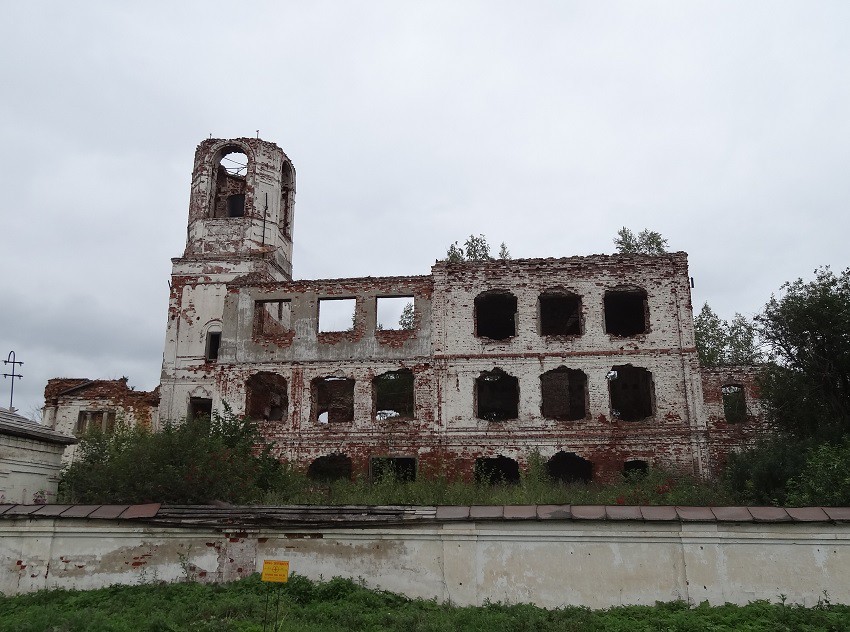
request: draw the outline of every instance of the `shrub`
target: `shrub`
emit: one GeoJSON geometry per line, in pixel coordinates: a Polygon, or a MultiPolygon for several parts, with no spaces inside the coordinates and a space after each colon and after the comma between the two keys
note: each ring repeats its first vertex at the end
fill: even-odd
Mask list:
{"type": "Polygon", "coordinates": [[[788,482],[788,504],[800,506],[809,505],[844,506],[850,505],[850,470],[847,465],[850,461],[850,438],[845,438],[841,444],[826,443],[810,449],[806,454],[806,460],[802,472],[788,482]]]}
{"type": "Polygon", "coordinates": [[[96,430],[85,435],[79,445],[77,458],[62,474],[60,488],[64,501],[86,503],[124,503],[161,502],[175,504],[207,503],[213,500],[241,503],[254,501],[268,490],[285,488],[288,471],[270,452],[270,446],[263,441],[254,423],[225,410],[223,414],[189,419],[180,424],[169,424],[159,433],[140,427],[130,428],[120,423],[109,435],[96,430]]]}

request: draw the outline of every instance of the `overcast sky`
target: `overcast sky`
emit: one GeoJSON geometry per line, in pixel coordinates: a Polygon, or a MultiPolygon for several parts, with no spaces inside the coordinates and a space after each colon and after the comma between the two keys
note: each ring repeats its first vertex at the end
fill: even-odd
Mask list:
{"type": "MultiPolygon", "coordinates": [[[[850,2],[747,2],[504,2],[486,1],[370,2],[148,2],[4,2],[0,58],[0,130],[7,146],[0,154],[2,270],[0,277],[0,356],[16,351],[24,378],[15,384],[15,406],[28,415],[43,403],[43,389],[49,377],[117,378],[126,375],[139,390],[159,383],[171,260],[184,252],[192,156],[200,140],[257,135],[282,147],[297,169],[294,269],[295,278],[424,274],[452,241],[483,232],[494,247],[505,240],[514,258],[610,253],[619,227],[657,229],[673,249],[688,251],[696,308],[707,300],[722,317],[756,313],[785,280],[810,277],[817,266],[847,267],[850,198],[850,2]]],[[[0,381],[0,405],[8,406],[10,379],[0,381]]]]}

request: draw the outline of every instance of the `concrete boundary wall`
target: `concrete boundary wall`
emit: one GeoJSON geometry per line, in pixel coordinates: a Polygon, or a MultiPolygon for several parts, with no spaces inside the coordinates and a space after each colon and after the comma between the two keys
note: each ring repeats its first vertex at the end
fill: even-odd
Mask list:
{"type": "Polygon", "coordinates": [[[741,604],[760,599],[776,601],[783,594],[792,602],[812,606],[826,592],[833,603],[850,603],[850,523],[659,522],[584,520],[517,521],[497,520],[441,521],[423,524],[332,527],[259,527],[237,530],[208,527],[168,527],[127,520],[19,517],[0,520],[0,592],[10,595],[57,587],[87,589],[119,584],[186,581],[223,582],[257,573],[264,559],[287,559],[295,573],[314,579],[337,577],[363,578],[367,586],[464,605],[495,601],[509,603],[530,602],[547,608],[574,605],[602,608],[622,604],[642,604],[681,599],[692,603],[741,604]]]}

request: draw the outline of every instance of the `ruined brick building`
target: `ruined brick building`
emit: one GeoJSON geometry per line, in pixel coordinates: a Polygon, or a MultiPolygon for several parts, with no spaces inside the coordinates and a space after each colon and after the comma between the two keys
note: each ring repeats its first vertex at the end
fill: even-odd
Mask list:
{"type": "Polygon", "coordinates": [[[687,254],[680,252],[658,256],[616,255],[435,264],[427,276],[293,280],[291,276],[296,172],[286,154],[271,142],[243,139],[203,141],[197,148],[192,178],[186,250],[174,259],[160,389],[149,394],[128,390],[125,382],[51,380],[46,390],[45,420],[59,430],[79,432],[95,423],[107,428],[117,416],[154,426],[219,409],[226,405],[257,420],[279,455],[319,476],[373,475],[388,468],[405,477],[443,473],[467,477],[495,473],[512,480],[534,451],[542,456],[554,476],[565,479],[609,478],[623,471],[655,465],[705,475],[715,472],[729,451],[744,444],[761,425],[751,369],[701,370],[695,347],[687,254]],[[383,309],[410,302],[413,319],[386,320],[383,309]],[[350,310],[341,325],[325,324],[327,313],[350,310]]]}

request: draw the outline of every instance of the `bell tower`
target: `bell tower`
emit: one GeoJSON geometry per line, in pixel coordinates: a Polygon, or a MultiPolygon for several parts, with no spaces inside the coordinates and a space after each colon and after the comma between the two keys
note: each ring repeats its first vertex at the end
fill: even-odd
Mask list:
{"type": "Polygon", "coordinates": [[[192,180],[187,241],[184,259],[205,260],[260,259],[267,263],[273,276],[284,275],[280,280],[291,280],[293,214],[295,187],[295,173],[289,158],[274,144],[259,139],[242,138],[233,140],[211,139],[203,141],[196,150],[192,180]]]}
{"type": "Polygon", "coordinates": [[[258,282],[291,282],[295,172],[290,160],[277,145],[257,138],[207,139],[197,147],[192,175],[186,247],[182,257],[172,259],[168,318],[161,379],[160,421],[178,421],[191,415],[208,413],[222,405],[215,378],[220,346],[223,353],[229,352],[222,344],[222,313],[229,283],[241,277],[249,277],[258,282]]]}

